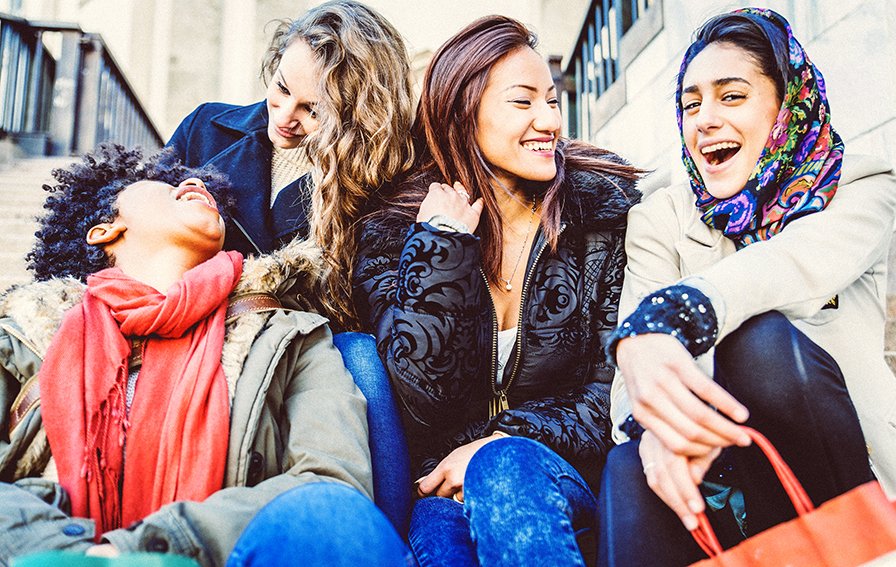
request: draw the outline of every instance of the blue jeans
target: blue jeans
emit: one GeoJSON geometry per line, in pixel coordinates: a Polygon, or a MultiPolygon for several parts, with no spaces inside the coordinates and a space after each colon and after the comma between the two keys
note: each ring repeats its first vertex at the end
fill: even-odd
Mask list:
{"type": "Polygon", "coordinates": [[[594,556],[597,502],[587,484],[573,467],[543,444],[522,437],[501,438],[482,447],[469,462],[464,481],[464,504],[442,497],[429,497],[418,500],[413,510],[409,538],[412,549],[421,567],[442,566],[450,567],[511,565],[566,566],[585,565],[583,554],[594,556]]]}
{"type": "Polygon", "coordinates": [[[280,495],[263,508],[244,529],[228,560],[227,567],[293,565],[305,567],[353,567],[359,565],[396,566],[412,565],[413,560],[405,544],[379,509],[357,490],[336,483],[320,482],[303,485],[280,495]]]}
{"type": "MultiPolygon", "coordinates": [[[[714,362],[714,379],[750,410],[749,424],[770,439],[794,472],[816,505],[873,479],[863,435],[840,369],[835,360],[779,313],[771,311],[748,320],[716,346],[714,362]]],[[[647,486],[636,441],[615,447],[609,454],[602,481],[600,500],[600,565],[618,567],[648,565],[657,567],[687,565],[705,557],[675,515],[647,486]]],[[[746,509],[746,534],[753,535],[796,516],[793,507],[766,459],[756,447],[726,449],[705,478],[741,489],[746,509]],[[726,460],[732,464],[719,471],[720,460],[726,460]]],[[[724,517],[724,511],[709,517],[724,546],[729,547],[744,537],[731,528],[731,518],[724,517]]]]}
{"type": "Polygon", "coordinates": [[[373,471],[374,500],[400,534],[407,533],[412,497],[412,485],[407,444],[397,405],[390,384],[388,375],[379,357],[374,337],[368,334],[347,332],[334,335],[334,344],[340,350],[345,365],[368,402],[367,413],[369,432],[369,441],[373,471]]]}

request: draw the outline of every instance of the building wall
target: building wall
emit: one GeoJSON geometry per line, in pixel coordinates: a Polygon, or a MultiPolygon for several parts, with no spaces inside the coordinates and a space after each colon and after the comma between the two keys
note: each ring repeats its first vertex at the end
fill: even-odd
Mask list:
{"type": "MultiPolygon", "coordinates": [[[[896,64],[896,10],[890,0],[860,0],[849,2],[838,0],[767,0],[761,4],[779,12],[789,20],[796,36],[825,77],[834,125],[845,141],[847,151],[872,154],[896,163],[896,86],[891,76],[896,64]]],[[[680,160],[680,146],[674,107],[675,79],[684,51],[689,44],[693,30],[712,15],[756,2],[723,2],[716,0],[694,0],[682,1],[662,0],[663,25],[657,36],[624,68],[625,104],[608,120],[593,131],[582,136],[597,144],[618,152],[638,165],[656,171],[643,183],[646,191],[686,178],[680,160]]]]}
{"type": "MultiPolygon", "coordinates": [[[[297,17],[309,7],[323,2],[317,0],[0,0],[0,10],[31,19],[76,22],[86,31],[100,33],[164,138],[168,137],[183,117],[202,102],[211,100],[243,105],[264,98],[264,86],[259,74],[261,62],[274,28],[272,20],[297,17]]],[[[589,0],[457,0],[453,2],[426,0],[367,0],[367,4],[378,10],[393,23],[406,39],[416,72],[421,75],[431,54],[440,44],[466,24],[483,15],[498,13],[520,19],[538,33],[543,55],[561,55],[567,52],[576,35],[589,0]]]]}

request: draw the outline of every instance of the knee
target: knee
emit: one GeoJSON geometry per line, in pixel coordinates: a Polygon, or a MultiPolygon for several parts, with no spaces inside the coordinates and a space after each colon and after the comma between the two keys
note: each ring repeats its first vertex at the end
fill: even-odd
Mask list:
{"type": "Polygon", "coordinates": [[[543,459],[551,450],[539,442],[523,437],[514,436],[506,438],[500,438],[485,445],[476,452],[469,463],[467,474],[478,477],[494,477],[494,471],[498,470],[502,471],[502,476],[523,473],[526,468],[531,472],[532,465],[543,459]]]}
{"type": "Polygon", "coordinates": [[[549,476],[545,470],[545,465],[557,457],[553,451],[541,443],[528,438],[518,437],[509,437],[492,441],[481,448],[475,453],[468,466],[464,481],[465,498],[482,498],[492,494],[504,494],[519,491],[521,486],[534,484],[541,477],[549,476]]]}
{"type": "MultiPolygon", "coordinates": [[[[327,558],[357,558],[356,550],[345,548],[345,541],[360,542],[363,546],[384,549],[383,553],[391,557],[402,554],[402,541],[388,521],[372,503],[355,489],[337,483],[322,482],[303,485],[280,495],[263,508],[252,520],[243,532],[231,556],[231,565],[258,565],[305,558],[313,565],[334,564],[351,564],[344,562],[327,563],[327,558]]],[[[390,560],[387,564],[397,564],[390,560]]]]}
{"type": "Polygon", "coordinates": [[[768,312],[749,319],[722,341],[716,348],[715,361],[715,379],[750,409],[761,409],[776,413],[787,412],[797,400],[808,400],[824,395],[824,388],[843,380],[838,365],[829,355],[798,330],[785,316],[777,312],[768,312]]]}
{"type": "Polygon", "coordinates": [[[784,315],[776,311],[771,311],[752,317],[731,333],[716,347],[716,360],[745,366],[775,358],[767,355],[778,352],[782,346],[790,343],[790,336],[794,328],[792,324],[784,315]]]}

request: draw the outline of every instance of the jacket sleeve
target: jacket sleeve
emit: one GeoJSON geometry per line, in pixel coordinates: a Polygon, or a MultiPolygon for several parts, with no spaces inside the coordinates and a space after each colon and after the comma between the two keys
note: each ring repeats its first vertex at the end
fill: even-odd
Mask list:
{"type": "Polygon", "coordinates": [[[258,511],[275,497],[293,488],[312,482],[338,482],[355,488],[372,497],[372,480],[366,416],[366,402],[344,367],[341,356],[332,343],[330,331],[322,325],[303,338],[294,339],[275,370],[291,377],[283,393],[283,422],[280,428],[285,448],[280,465],[284,473],[269,478],[252,487],[232,487],[218,491],[202,502],[177,502],[163,507],[134,526],[109,532],[103,537],[122,551],[166,551],[196,558],[202,565],[224,565],[241,532],[258,511]]]}
{"type": "Polygon", "coordinates": [[[892,236],[896,206],[896,179],[891,172],[863,178],[840,187],[835,197],[824,210],[793,221],[775,237],[749,246],[686,279],[683,283],[697,287],[709,297],[715,309],[719,325],[718,342],[752,316],[774,310],[780,311],[791,319],[807,318],[818,312],[827,301],[853,283],[886,253],[892,236]]]}
{"type": "Polygon", "coordinates": [[[402,248],[390,250],[372,243],[362,247],[355,273],[355,293],[358,305],[366,306],[368,325],[374,329],[379,350],[404,406],[415,420],[427,426],[448,428],[462,421],[471,397],[474,380],[469,378],[480,375],[483,362],[477,348],[483,331],[482,318],[489,316],[479,308],[484,302],[485,285],[480,269],[479,239],[475,235],[440,231],[426,223],[416,223],[408,230],[402,248]]]}
{"type": "MultiPolygon", "coordinates": [[[[625,246],[627,259],[619,307],[619,321],[623,320],[635,310],[642,298],[659,289],[673,284],[681,278],[680,259],[675,243],[681,238],[680,222],[676,219],[676,210],[668,193],[661,190],[629,211],[627,219],[628,228],[625,246]]],[[[619,428],[632,411],[622,374],[617,370],[614,375],[610,396],[610,409],[614,442],[620,443],[629,439],[619,428]]]]}

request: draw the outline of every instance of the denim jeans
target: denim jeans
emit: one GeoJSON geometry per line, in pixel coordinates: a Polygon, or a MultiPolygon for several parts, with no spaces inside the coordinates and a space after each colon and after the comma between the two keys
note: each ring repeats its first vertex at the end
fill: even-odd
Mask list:
{"type": "MultiPolygon", "coordinates": [[[[829,354],[792,325],[781,313],[769,312],[750,319],[716,346],[713,378],[751,411],[747,423],[770,439],[817,505],[872,479],[865,442],[856,413],[838,365],[829,354]]],[[[705,557],[675,515],[647,486],[636,441],[617,446],[609,454],[602,481],[600,507],[601,532],[599,558],[601,565],[617,567],[642,565],[661,566],[684,566],[705,557]]],[[[796,516],[793,508],[768,462],[757,447],[726,449],[722,457],[733,465],[723,472],[714,464],[706,478],[742,489],[746,510],[746,532],[748,537],[796,516]]],[[[723,545],[730,546],[743,537],[724,528],[719,535],[723,545]]],[[[718,533],[722,518],[709,517],[718,533]]]]}
{"type": "Polygon", "coordinates": [[[306,567],[354,567],[360,565],[372,565],[389,567],[413,565],[413,560],[407,547],[380,510],[357,490],[337,483],[321,482],[303,485],[280,495],[263,508],[243,531],[228,560],[227,567],[295,565],[306,567]]]}
{"type": "Polygon", "coordinates": [[[368,334],[348,332],[334,335],[334,344],[340,350],[345,365],[368,402],[367,412],[369,431],[369,441],[373,470],[374,500],[400,534],[407,533],[411,507],[412,483],[410,472],[408,449],[395,398],[391,389],[389,378],[378,354],[374,337],[368,334]]]}
{"type": "Polygon", "coordinates": [[[409,541],[420,567],[444,566],[449,567],[513,565],[566,566],[585,565],[582,552],[593,556],[596,525],[596,499],[587,484],[573,467],[541,443],[520,436],[496,440],[482,447],[469,462],[464,481],[464,505],[448,498],[428,497],[417,501],[412,514],[409,541]]]}

